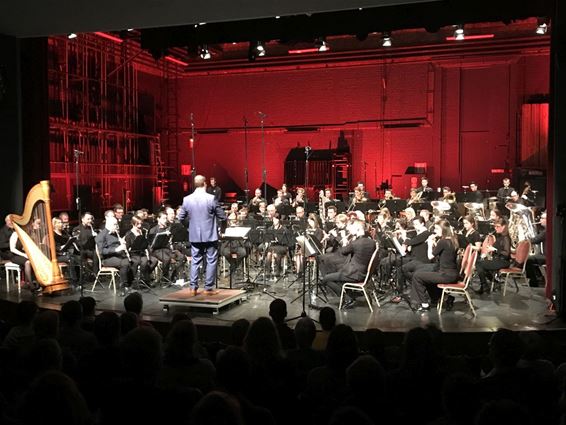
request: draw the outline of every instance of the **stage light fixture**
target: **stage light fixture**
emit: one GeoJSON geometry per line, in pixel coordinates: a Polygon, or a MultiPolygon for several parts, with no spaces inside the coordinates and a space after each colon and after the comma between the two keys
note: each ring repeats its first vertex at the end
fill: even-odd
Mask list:
{"type": "Polygon", "coordinates": [[[73,39],[77,38],[77,34],[75,33],[69,33],[67,37],[69,38],[67,39],[73,39]]]}
{"type": "Polygon", "coordinates": [[[327,43],[326,42],[324,37],[322,37],[316,39],[314,44],[315,46],[315,48],[317,48],[319,52],[325,52],[329,50],[329,47],[327,43]]]}
{"type": "Polygon", "coordinates": [[[547,33],[548,29],[548,23],[546,19],[541,19],[539,18],[537,22],[537,26],[536,31],[535,31],[537,35],[544,35],[547,33]]]}
{"type": "Polygon", "coordinates": [[[381,46],[384,47],[391,47],[392,45],[392,40],[391,35],[389,32],[385,32],[382,34],[381,41],[381,46]]]}
{"type": "Polygon", "coordinates": [[[250,61],[254,61],[257,57],[261,57],[266,55],[266,50],[263,42],[259,41],[257,42],[249,42],[248,58],[250,61]]]}
{"type": "Polygon", "coordinates": [[[464,40],[465,38],[464,25],[458,25],[454,26],[454,36],[455,40],[460,41],[464,40]]]}
{"type": "Polygon", "coordinates": [[[204,60],[208,60],[212,57],[210,52],[207,47],[207,45],[202,45],[199,50],[199,56],[204,60]]]}

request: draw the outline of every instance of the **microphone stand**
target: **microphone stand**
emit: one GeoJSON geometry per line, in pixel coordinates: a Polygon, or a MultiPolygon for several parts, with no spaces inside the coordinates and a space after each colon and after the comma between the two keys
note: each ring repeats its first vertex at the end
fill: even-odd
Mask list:
{"type": "Polygon", "coordinates": [[[249,199],[249,188],[248,184],[249,180],[248,169],[248,154],[247,131],[247,126],[248,122],[246,117],[244,115],[243,119],[244,123],[244,153],[245,167],[244,171],[245,183],[245,190],[244,188],[245,195],[246,205],[248,205],[249,199]]]}
{"type": "MultiPolygon", "coordinates": [[[[79,157],[84,153],[74,148],[75,177],[76,186],[75,190],[76,194],[75,201],[77,212],[77,216],[80,226],[81,220],[81,204],[79,188],[79,157]]],[[[78,265],[79,269],[78,284],[80,287],[80,297],[83,298],[84,294],[84,284],[83,280],[84,274],[84,269],[82,253],[79,253],[79,261],[78,265]]],[[[69,261],[69,267],[75,267],[72,260],[69,261]]]]}
{"type": "Polygon", "coordinates": [[[195,147],[194,149],[195,141],[195,131],[194,116],[192,112],[190,114],[191,136],[191,141],[190,145],[191,151],[191,159],[192,163],[191,170],[191,178],[192,180],[190,186],[194,191],[194,180],[196,176],[195,157],[195,147]]]}
{"type": "Polygon", "coordinates": [[[268,200],[267,199],[267,184],[266,180],[267,178],[267,174],[265,164],[265,139],[264,124],[264,120],[267,115],[261,112],[257,112],[260,119],[261,136],[262,150],[262,175],[264,191],[264,199],[268,200]]]}

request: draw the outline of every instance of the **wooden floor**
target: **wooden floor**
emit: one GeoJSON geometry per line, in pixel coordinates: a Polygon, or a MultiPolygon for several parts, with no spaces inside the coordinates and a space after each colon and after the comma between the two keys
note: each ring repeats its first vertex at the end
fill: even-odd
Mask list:
{"type": "MultiPolygon", "coordinates": [[[[352,326],[356,331],[362,331],[368,328],[378,328],[387,332],[403,332],[415,327],[433,323],[446,332],[491,332],[501,327],[517,330],[535,330],[566,329],[566,324],[549,312],[543,288],[532,288],[520,285],[519,293],[514,288],[508,289],[505,298],[500,291],[480,296],[472,293],[472,298],[478,317],[473,318],[467,305],[462,300],[457,298],[452,311],[445,311],[440,316],[435,309],[425,313],[413,312],[406,303],[394,304],[389,302],[390,295],[386,293],[381,296],[381,307],[375,306],[372,314],[361,297],[353,308],[343,311],[338,311],[338,297],[329,295],[328,304],[314,295],[306,295],[305,300],[305,313],[313,319],[318,319],[318,309],[327,305],[336,308],[338,321],[352,326]]],[[[241,318],[251,320],[268,315],[270,302],[276,297],[288,301],[288,319],[299,317],[303,310],[302,299],[299,292],[302,286],[302,281],[293,282],[296,276],[292,274],[278,281],[268,280],[264,283],[260,277],[257,284],[238,284],[244,278],[238,272],[234,280],[234,289],[248,289],[240,302],[222,307],[217,314],[213,310],[194,306],[170,305],[168,310],[164,308],[164,304],[160,302],[160,298],[166,298],[183,288],[176,286],[139,291],[143,294],[144,304],[144,319],[156,322],[168,322],[176,312],[188,312],[197,324],[212,326],[228,326],[234,321],[241,318]]],[[[23,299],[35,299],[41,308],[58,309],[66,301],[80,298],[80,292],[34,297],[29,291],[22,289],[19,295],[16,289],[6,293],[5,281],[0,281],[0,299],[16,303],[23,299]]],[[[85,296],[92,296],[97,300],[97,310],[124,311],[123,298],[109,290],[98,287],[95,292],[84,291],[85,296]]],[[[219,276],[219,287],[228,287],[228,277],[219,276]]]]}

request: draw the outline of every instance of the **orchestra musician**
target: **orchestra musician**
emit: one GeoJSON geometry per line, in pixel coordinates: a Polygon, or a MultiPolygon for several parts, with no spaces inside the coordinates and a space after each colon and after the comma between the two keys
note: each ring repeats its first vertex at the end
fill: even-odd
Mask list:
{"type": "Polygon", "coordinates": [[[421,201],[421,196],[418,191],[417,188],[411,188],[410,191],[409,195],[410,195],[408,200],[407,201],[407,206],[410,206],[414,204],[422,202],[421,201]]]}
{"type": "Polygon", "coordinates": [[[423,176],[421,179],[421,186],[417,189],[417,193],[419,197],[419,199],[423,202],[430,202],[430,201],[434,200],[434,192],[432,188],[428,186],[428,178],[423,176]]]}
{"type": "Polygon", "coordinates": [[[75,252],[75,244],[69,241],[71,237],[67,232],[65,234],[62,220],[58,217],[53,217],[52,220],[55,246],[57,254],[57,261],[60,263],[65,263],[68,267],[71,284],[76,287],[77,277],[75,266],[79,260],[78,256],[75,252]]]}
{"type": "Polygon", "coordinates": [[[66,212],[60,212],[58,216],[62,223],[62,234],[66,235],[67,236],[71,236],[70,225],[70,221],[69,214],[66,212]]]}
{"type": "MultiPolygon", "coordinates": [[[[317,246],[320,246],[324,237],[324,233],[320,226],[318,219],[318,217],[312,213],[307,216],[307,226],[305,232],[308,236],[313,239],[313,243],[317,244],[317,246]]],[[[298,245],[298,249],[296,249],[294,257],[295,263],[295,268],[299,276],[302,276],[304,269],[303,259],[304,255],[302,246],[298,245]]]]}
{"type": "Polygon", "coordinates": [[[32,267],[29,261],[17,234],[14,229],[13,223],[9,216],[5,216],[5,224],[0,232],[0,251],[2,259],[7,260],[19,265],[21,270],[24,272],[25,281],[30,283],[28,287],[32,293],[40,292],[40,288],[38,284],[32,280],[32,267]]]}
{"type": "Polygon", "coordinates": [[[249,202],[250,211],[255,212],[259,207],[260,202],[264,202],[266,206],[267,204],[266,200],[262,197],[262,193],[260,188],[256,188],[254,194],[254,196],[249,202]]]}
{"type": "Polygon", "coordinates": [[[331,230],[336,227],[337,208],[333,205],[330,205],[327,209],[326,207],[326,212],[327,216],[324,220],[324,230],[327,234],[331,230]]]}
{"type": "Polygon", "coordinates": [[[467,197],[469,202],[479,203],[483,203],[483,197],[482,192],[478,191],[478,187],[476,183],[473,181],[469,183],[470,192],[467,193],[467,197]]]}
{"type": "Polygon", "coordinates": [[[419,216],[423,217],[425,221],[425,227],[430,231],[432,231],[435,223],[432,214],[428,209],[424,208],[419,211],[419,216]]]}
{"type": "Polygon", "coordinates": [[[285,198],[286,199],[286,203],[289,204],[290,204],[292,200],[292,196],[290,192],[288,192],[288,189],[286,184],[284,182],[281,187],[281,191],[284,199],[285,198]]]}
{"type": "Polygon", "coordinates": [[[273,204],[276,208],[277,207],[284,205],[290,205],[290,198],[290,194],[287,193],[289,196],[285,196],[284,192],[280,189],[281,190],[277,190],[277,195],[273,200],[273,204]]]}
{"type": "MultiPolygon", "coordinates": [[[[450,223],[446,220],[442,220],[434,226],[434,233],[429,236],[426,241],[427,249],[427,256],[429,260],[437,259],[438,263],[438,270],[417,270],[414,274],[412,279],[411,300],[419,305],[417,311],[428,311],[430,307],[430,303],[436,303],[440,297],[441,292],[435,284],[442,283],[450,283],[455,282],[458,278],[457,254],[458,242],[452,230],[450,223]]],[[[447,309],[451,309],[455,298],[449,295],[447,299],[447,309]]]]}
{"type": "Polygon", "coordinates": [[[511,240],[507,228],[507,223],[505,219],[501,218],[495,222],[495,243],[487,248],[491,255],[491,259],[487,258],[478,258],[475,266],[481,284],[479,289],[475,293],[482,294],[489,289],[487,285],[487,277],[501,268],[506,268],[510,266],[511,240]]]}
{"type": "Polygon", "coordinates": [[[510,186],[510,180],[507,176],[503,180],[503,187],[499,188],[497,194],[498,202],[503,204],[507,202],[510,198],[511,197],[511,193],[516,190],[514,188],[510,186]]]}
{"type": "Polygon", "coordinates": [[[295,198],[291,204],[294,208],[300,206],[305,207],[305,201],[306,203],[305,196],[305,189],[303,188],[297,188],[297,194],[295,198]]]}
{"type": "Polygon", "coordinates": [[[148,239],[150,246],[150,255],[158,259],[162,264],[162,269],[163,275],[167,280],[171,281],[174,273],[179,274],[183,263],[177,263],[175,271],[171,270],[171,265],[176,257],[176,255],[171,248],[171,233],[168,224],[167,213],[164,211],[160,211],[157,215],[157,224],[149,230],[148,239]]]}
{"type": "Polygon", "coordinates": [[[120,277],[120,296],[125,296],[131,284],[130,274],[131,270],[130,263],[128,256],[126,243],[119,235],[119,227],[116,217],[106,217],[105,228],[100,231],[95,237],[96,245],[100,253],[103,266],[119,268],[120,277]]]}
{"type": "MultiPolygon", "coordinates": [[[[345,265],[337,272],[326,274],[323,278],[323,282],[338,295],[340,295],[343,284],[349,282],[359,282],[363,281],[366,275],[369,263],[376,248],[375,242],[366,235],[364,222],[356,221],[349,225],[349,233],[355,237],[353,241],[341,249],[340,253],[348,259],[345,265]]],[[[357,294],[347,293],[348,298],[343,305],[344,308],[349,308],[354,304],[357,294]]]]}
{"type": "Polygon", "coordinates": [[[267,261],[266,265],[274,264],[274,271],[275,276],[280,276],[281,272],[281,260],[288,252],[293,245],[291,232],[281,224],[280,214],[276,212],[273,217],[272,226],[269,227],[266,232],[271,241],[270,245],[267,248],[266,261],[267,261]]]}
{"type": "Polygon", "coordinates": [[[222,198],[222,190],[217,184],[215,177],[210,177],[210,185],[206,187],[206,192],[213,195],[215,199],[218,203],[221,202],[222,198]]]}
{"type": "MultiPolygon", "coordinates": [[[[257,210],[258,211],[253,214],[253,218],[258,221],[262,221],[268,216],[267,205],[266,201],[263,200],[259,202],[257,210]]],[[[251,206],[250,211],[253,210],[251,206]]],[[[273,207],[274,209],[275,211],[275,207],[273,207]]]]}
{"type": "Polygon", "coordinates": [[[148,286],[153,287],[151,280],[151,274],[158,264],[158,259],[148,254],[149,242],[147,238],[147,232],[143,227],[143,223],[141,219],[135,216],[131,220],[131,228],[126,234],[125,238],[127,250],[129,250],[131,262],[131,267],[134,273],[135,273],[139,266],[142,279],[148,286]]]}
{"type": "Polygon", "coordinates": [[[535,195],[529,182],[525,182],[521,196],[521,201],[523,205],[530,207],[535,205],[535,195]]]}
{"type": "Polygon", "coordinates": [[[463,218],[463,231],[462,235],[464,244],[459,244],[461,248],[466,248],[468,245],[472,245],[472,249],[479,250],[481,246],[482,240],[480,235],[477,229],[477,225],[475,219],[472,215],[468,215],[463,218]]]}
{"type": "Polygon", "coordinates": [[[77,244],[80,251],[81,264],[87,261],[90,259],[93,263],[93,270],[95,274],[99,269],[98,258],[95,253],[95,237],[97,233],[94,229],[93,225],[94,219],[93,215],[89,212],[84,212],[81,217],[81,223],[73,229],[73,235],[77,237],[77,244]]]}
{"type": "MultiPolygon", "coordinates": [[[[412,279],[413,275],[417,270],[432,271],[434,267],[427,254],[427,240],[431,233],[426,227],[424,218],[420,216],[412,218],[412,223],[416,233],[413,238],[403,240],[403,244],[408,251],[410,250],[410,255],[403,261],[403,265],[397,268],[397,274],[396,278],[397,284],[397,291],[399,295],[403,294],[406,284],[406,280],[412,279]]],[[[399,302],[401,298],[395,297],[391,302],[399,302]]]]}
{"type": "Polygon", "coordinates": [[[538,286],[538,275],[537,270],[539,270],[538,266],[546,264],[545,248],[547,217],[546,212],[543,212],[540,217],[540,224],[542,228],[541,231],[530,240],[532,245],[540,244],[540,249],[535,251],[535,253],[529,256],[526,265],[526,275],[529,280],[530,286],[538,286]]]}
{"type": "Polygon", "coordinates": [[[369,193],[366,191],[365,184],[363,181],[358,181],[356,187],[354,188],[354,192],[356,189],[361,192],[364,198],[369,199],[369,193]]]}
{"type": "Polygon", "coordinates": [[[368,198],[363,194],[366,193],[357,187],[356,187],[354,191],[354,194],[351,205],[354,206],[358,204],[367,202],[368,198]]]}

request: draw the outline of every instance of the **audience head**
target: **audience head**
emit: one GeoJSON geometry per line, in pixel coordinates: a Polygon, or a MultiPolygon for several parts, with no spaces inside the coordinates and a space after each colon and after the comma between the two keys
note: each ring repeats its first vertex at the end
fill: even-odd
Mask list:
{"type": "Polygon", "coordinates": [[[37,340],[45,338],[51,338],[55,339],[58,337],[59,329],[59,315],[56,311],[50,310],[44,310],[39,313],[35,319],[33,325],[34,329],[34,333],[37,340]]]}
{"type": "Polygon", "coordinates": [[[308,317],[303,317],[296,323],[294,331],[296,340],[298,348],[303,349],[311,348],[314,340],[316,336],[316,327],[312,319],[308,317]]]}
{"type": "Polygon", "coordinates": [[[250,326],[250,322],[246,319],[242,318],[243,319],[239,319],[232,323],[231,330],[231,345],[239,347],[243,346],[245,338],[250,326]]]}
{"type": "Polygon", "coordinates": [[[356,336],[350,325],[339,324],[330,332],[326,349],[327,364],[330,368],[338,370],[344,370],[358,357],[358,344],[356,336]]]}
{"type": "Polygon", "coordinates": [[[495,370],[499,369],[512,368],[516,366],[523,353],[523,345],[518,333],[512,331],[507,329],[501,328],[496,331],[492,336],[489,343],[489,356],[493,363],[495,370]]]}
{"type": "Polygon", "coordinates": [[[94,333],[100,345],[105,346],[112,346],[118,343],[120,336],[120,318],[117,313],[109,311],[105,311],[96,316],[94,323],[94,333]]]}
{"type": "Polygon", "coordinates": [[[244,347],[253,363],[267,364],[282,357],[282,351],[280,339],[275,326],[272,320],[266,317],[260,317],[252,323],[249,329],[244,342],[244,347]]]}
{"type": "Polygon", "coordinates": [[[243,425],[244,423],[241,413],[238,401],[234,398],[224,393],[217,391],[213,391],[204,396],[195,406],[191,414],[190,421],[190,425],[243,425]]]}
{"type": "Polygon", "coordinates": [[[33,360],[31,367],[32,367],[33,376],[38,376],[43,373],[50,370],[62,370],[63,359],[62,352],[59,343],[53,338],[38,339],[32,346],[29,353],[29,357],[33,360]]]}
{"type": "Polygon", "coordinates": [[[162,350],[161,337],[152,327],[139,327],[132,330],[122,338],[120,345],[120,352],[122,369],[125,377],[141,383],[146,383],[150,384],[154,383],[161,367],[162,359],[162,350]]]}
{"type": "Polygon", "coordinates": [[[85,297],[80,297],[79,301],[82,307],[82,312],[84,317],[91,316],[95,316],[96,301],[93,297],[89,296],[85,297]]]}
{"type": "Polygon", "coordinates": [[[36,303],[32,301],[21,301],[18,305],[16,311],[16,315],[18,324],[23,325],[30,325],[36,316],[38,311],[38,307],[36,303]]]}
{"type": "Polygon", "coordinates": [[[386,374],[380,363],[372,355],[362,355],[355,360],[346,370],[346,382],[355,397],[365,399],[371,394],[371,397],[377,400],[382,399],[385,395],[386,374]]]}
{"type": "Polygon", "coordinates": [[[165,347],[165,360],[168,365],[182,365],[193,360],[195,358],[194,351],[194,346],[197,339],[197,332],[194,323],[190,320],[181,320],[175,324],[167,335],[165,347]]]}
{"type": "Polygon", "coordinates": [[[120,315],[120,325],[121,335],[124,336],[130,332],[138,327],[138,317],[135,313],[131,312],[125,312],[120,315]]]}
{"type": "Polygon", "coordinates": [[[95,423],[92,419],[86,403],[73,380],[61,372],[57,371],[49,371],[37,378],[31,385],[22,403],[20,415],[24,424],[60,424],[89,425],[95,423]]]}
{"type": "Polygon", "coordinates": [[[246,353],[240,347],[229,346],[224,350],[220,351],[216,363],[216,370],[218,383],[227,391],[230,393],[236,393],[240,392],[246,388],[249,382],[250,376],[250,362],[246,353]]]}
{"type": "Polygon", "coordinates": [[[79,325],[83,317],[83,312],[82,307],[80,302],[75,300],[71,300],[64,303],[61,308],[60,316],[61,324],[71,327],[79,325]]]}
{"type": "Polygon", "coordinates": [[[283,323],[285,318],[287,315],[287,307],[286,302],[282,299],[279,298],[274,300],[270,303],[269,314],[273,321],[278,324],[283,323]]]}
{"type": "Polygon", "coordinates": [[[342,407],[335,411],[332,415],[328,424],[331,425],[349,425],[353,424],[360,425],[374,425],[374,423],[360,408],[351,406],[342,407]]]}
{"type": "Polygon", "coordinates": [[[514,401],[504,399],[502,400],[490,401],[481,408],[476,418],[475,425],[500,425],[504,424],[523,425],[530,425],[533,423],[530,416],[523,406],[514,401]]]}
{"type": "Polygon", "coordinates": [[[319,315],[319,321],[321,326],[324,331],[331,331],[335,327],[336,323],[336,314],[334,310],[330,307],[326,306],[321,309],[319,315]]]}
{"type": "Polygon", "coordinates": [[[140,316],[142,312],[143,306],[143,300],[142,295],[138,292],[133,292],[127,295],[124,301],[124,307],[126,312],[130,312],[134,313],[138,316],[140,316]]]}

